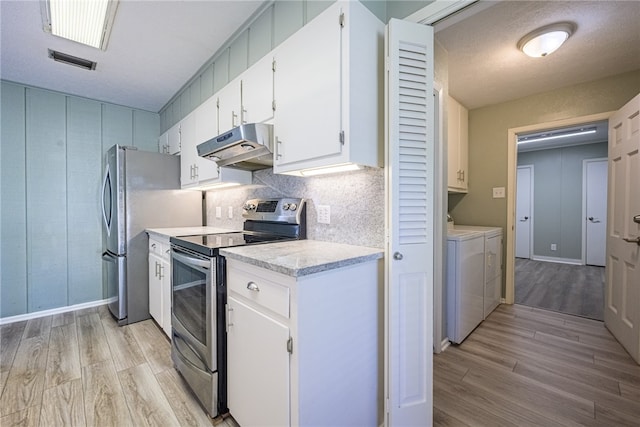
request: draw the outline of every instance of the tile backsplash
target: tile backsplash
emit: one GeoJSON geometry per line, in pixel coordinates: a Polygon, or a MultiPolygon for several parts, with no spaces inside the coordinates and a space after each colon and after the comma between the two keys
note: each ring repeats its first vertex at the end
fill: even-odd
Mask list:
{"type": "Polygon", "coordinates": [[[274,175],[271,168],[253,172],[252,185],[207,192],[207,225],[238,230],[242,227],[242,206],[246,200],[254,198],[285,197],[307,198],[307,239],[350,244],[380,248],[384,248],[384,169],[367,168],[362,170],[340,174],[305,178],[285,175],[274,175]],[[317,205],[326,205],[330,207],[330,224],[317,223],[317,205]],[[233,208],[233,219],[228,219],[229,207],[233,208]],[[216,207],[220,208],[221,218],[216,218],[216,207]]]}

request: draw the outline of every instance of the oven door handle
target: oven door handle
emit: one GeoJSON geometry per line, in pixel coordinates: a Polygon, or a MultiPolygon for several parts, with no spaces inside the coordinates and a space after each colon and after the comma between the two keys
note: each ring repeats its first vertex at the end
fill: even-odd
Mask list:
{"type": "Polygon", "coordinates": [[[198,267],[201,269],[208,271],[210,266],[210,262],[191,256],[185,252],[180,251],[179,249],[174,247],[172,250],[172,258],[177,260],[185,264],[192,266],[198,267]]]}

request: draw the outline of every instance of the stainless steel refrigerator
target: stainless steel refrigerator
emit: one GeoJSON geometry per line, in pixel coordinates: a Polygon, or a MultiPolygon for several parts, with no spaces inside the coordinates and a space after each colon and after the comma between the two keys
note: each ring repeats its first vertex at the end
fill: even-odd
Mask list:
{"type": "Polygon", "coordinates": [[[180,190],[180,160],[178,156],[142,151],[129,147],[114,145],[106,154],[104,179],[102,184],[103,262],[103,276],[107,293],[109,310],[121,325],[137,322],[149,318],[148,237],[144,230],[148,228],[198,226],[202,224],[202,192],[180,190]]]}

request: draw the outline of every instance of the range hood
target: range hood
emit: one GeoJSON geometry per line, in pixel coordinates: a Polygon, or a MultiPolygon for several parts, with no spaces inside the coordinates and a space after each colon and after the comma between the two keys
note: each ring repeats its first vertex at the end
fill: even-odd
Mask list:
{"type": "Polygon", "coordinates": [[[218,166],[231,167],[250,171],[269,168],[273,166],[273,156],[272,152],[273,142],[273,126],[268,124],[254,123],[241,125],[198,145],[197,150],[199,156],[215,161],[218,166]]]}

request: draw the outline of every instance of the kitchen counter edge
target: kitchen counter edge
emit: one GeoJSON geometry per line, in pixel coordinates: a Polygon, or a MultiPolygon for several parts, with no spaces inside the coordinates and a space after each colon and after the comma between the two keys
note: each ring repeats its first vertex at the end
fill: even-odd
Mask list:
{"type": "Polygon", "coordinates": [[[161,239],[168,239],[172,237],[194,235],[210,234],[223,233],[227,233],[234,230],[225,229],[217,227],[207,226],[192,226],[190,227],[181,227],[159,228],[149,228],[145,229],[146,233],[161,239]]]}
{"type": "Polygon", "coordinates": [[[300,277],[347,266],[382,259],[384,255],[384,249],[310,240],[300,240],[296,241],[272,243],[265,245],[256,245],[221,249],[220,254],[225,257],[294,277],[300,277]]]}

